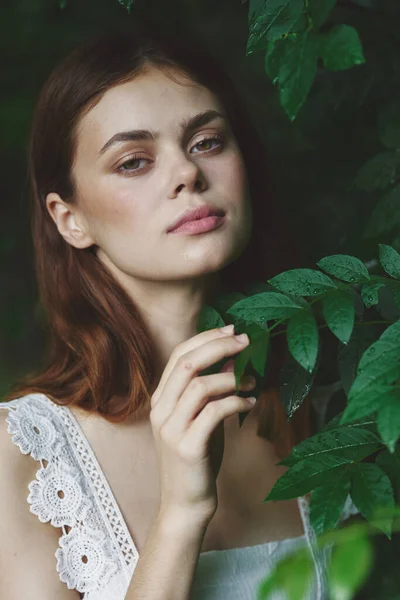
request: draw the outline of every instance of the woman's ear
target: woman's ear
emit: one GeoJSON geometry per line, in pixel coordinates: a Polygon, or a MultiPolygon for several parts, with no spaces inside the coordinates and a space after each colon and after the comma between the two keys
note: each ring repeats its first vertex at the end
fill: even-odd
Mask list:
{"type": "Polygon", "coordinates": [[[51,191],[46,198],[46,204],[48,212],[56,225],[59,232],[66,242],[77,248],[86,248],[91,246],[95,243],[80,222],[81,221],[79,213],[75,206],[65,203],[57,193],[51,191]]]}

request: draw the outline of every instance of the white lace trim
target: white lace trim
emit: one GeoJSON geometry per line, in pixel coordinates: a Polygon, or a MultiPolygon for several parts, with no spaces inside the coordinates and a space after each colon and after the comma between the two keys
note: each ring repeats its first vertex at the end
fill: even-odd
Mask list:
{"type": "Polygon", "coordinates": [[[13,441],[24,454],[29,454],[41,464],[35,479],[28,486],[30,493],[27,499],[31,512],[37,516],[41,522],[49,522],[55,527],[62,528],[63,533],[59,540],[59,547],[55,553],[60,580],[67,584],[69,589],[75,589],[83,593],[86,600],[123,600],[138,558],[138,554],[111,490],[88,443],[71,412],[65,407],[58,406],[43,394],[31,394],[11,401],[0,403],[0,408],[10,409],[6,421],[13,441]],[[69,532],[65,531],[67,526],[71,528],[69,532]]]}

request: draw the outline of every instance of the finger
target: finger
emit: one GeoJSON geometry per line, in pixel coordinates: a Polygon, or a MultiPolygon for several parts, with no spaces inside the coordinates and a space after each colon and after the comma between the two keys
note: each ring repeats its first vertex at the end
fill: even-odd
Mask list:
{"type": "Polygon", "coordinates": [[[195,448],[197,453],[206,450],[211,436],[216,427],[225,419],[240,412],[249,411],[255,405],[248,400],[234,395],[207,404],[192,423],[184,436],[180,442],[181,447],[185,450],[185,444],[187,444],[187,451],[189,452],[191,448],[195,448]]]}
{"type": "MultiPolygon", "coordinates": [[[[217,400],[235,391],[236,387],[236,380],[233,372],[227,372],[198,377],[190,382],[187,388],[177,403],[175,409],[168,420],[168,430],[178,435],[182,435],[188,428],[193,421],[208,402],[217,400]]],[[[248,391],[255,387],[256,381],[254,377],[243,377],[238,388],[242,391],[248,391]]]]}
{"type": "Polygon", "coordinates": [[[171,354],[170,358],[164,370],[159,383],[153,395],[151,407],[155,406],[160,396],[163,394],[165,385],[179,358],[190,351],[212,340],[229,336],[232,337],[234,333],[234,328],[230,333],[222,332],[220,328],[215,328],[210,330],[204,331],[183,342],[177,346],[171,354]]]}
{"type": "Polygon", "coordinates": [[[235,337],[229,336],[225,336],[220,339],[214,339],[190,351],[182,356],[178,359],[175,367],[166,383],[162,394],[157,401],[154,405],[152,411],[157,410],[157,422],[164,422],[170,415],[177,405],[178,401],[185,391],[189,384],[198,373],[204,369],[218,362],[222,357],[240,353],[248,344],[250,339],[244,344],[239,342],[235,337]]]}

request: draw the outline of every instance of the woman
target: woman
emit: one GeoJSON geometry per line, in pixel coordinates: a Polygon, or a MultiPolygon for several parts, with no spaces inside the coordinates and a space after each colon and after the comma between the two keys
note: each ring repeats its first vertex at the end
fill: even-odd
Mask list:
{"type": "MultiPolygon", "coordinates": [[[[279,402],[277,376],[286,355],[276,341],[268,381],[256,405],[236,394],[232,360],[249,342],[235,339],[234,332],[215,329],[195,334],[200,309],[224,292],[245,291],[247,285],[284,270],[284,244],[277,211],[265,194],[265,153],[231,83],[205,51],[139,27],[130,33],[104,36],[74,50],[53,72],[43,88],[34,116],[29,156],[32,193],[32,228],[41,301],[45,309],[51,342],[48,363],[40,373],[26,377],[1,405],[0,458],[3,485],[1,542],[3,561],[0,596],[9,598],[116,600],[122,599],[254,598],[258,584],[282,554],[311,539],[307,516],[307,499],[261,503],[285,468],[275,465],[295,444],[310,434],[310,413],[307,401],[289,425],[279,402]],[[176,228],[192,209],[206,210],[203,221],[176,228]],[[222,359],[228,360],[220,373],[209,375],[198,374],[222,359]],[[242,428],[238,426],[238,413],[248,413],[242,428]]],[[[320,563],[316,560],[316,579],[312,599],[324,597],[320,563]]],[[[251,394],[254,382],[240,388],[251,394]]]]}

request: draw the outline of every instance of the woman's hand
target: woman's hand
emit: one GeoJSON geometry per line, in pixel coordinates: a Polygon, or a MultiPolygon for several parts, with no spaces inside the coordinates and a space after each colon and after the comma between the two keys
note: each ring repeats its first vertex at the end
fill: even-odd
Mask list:
{"type": "MultiPolygon", "coordinates": [[[[201,333],[178,345],[173,351],[151,400],[150,419],[155,440],[161,479],[161,507],[179,509],[206,519],[211,519],[218,505],[216,479],[222,462],[224,446],[223,427],[224,419],[237,413],[250,410],[253,405],[249,400],[232,394],[236,389],[235,375],[232,371],[203,376],[197,374],[227,356],[237,354],[248,345],[249,339],[241,343],[231,332],[225,333],[218,329],[212,329],[201,333]]],[[[253,377],[253,383],[245,385],[241,380],[240,389],[246,392],[256,386],[253,377]]]]}

